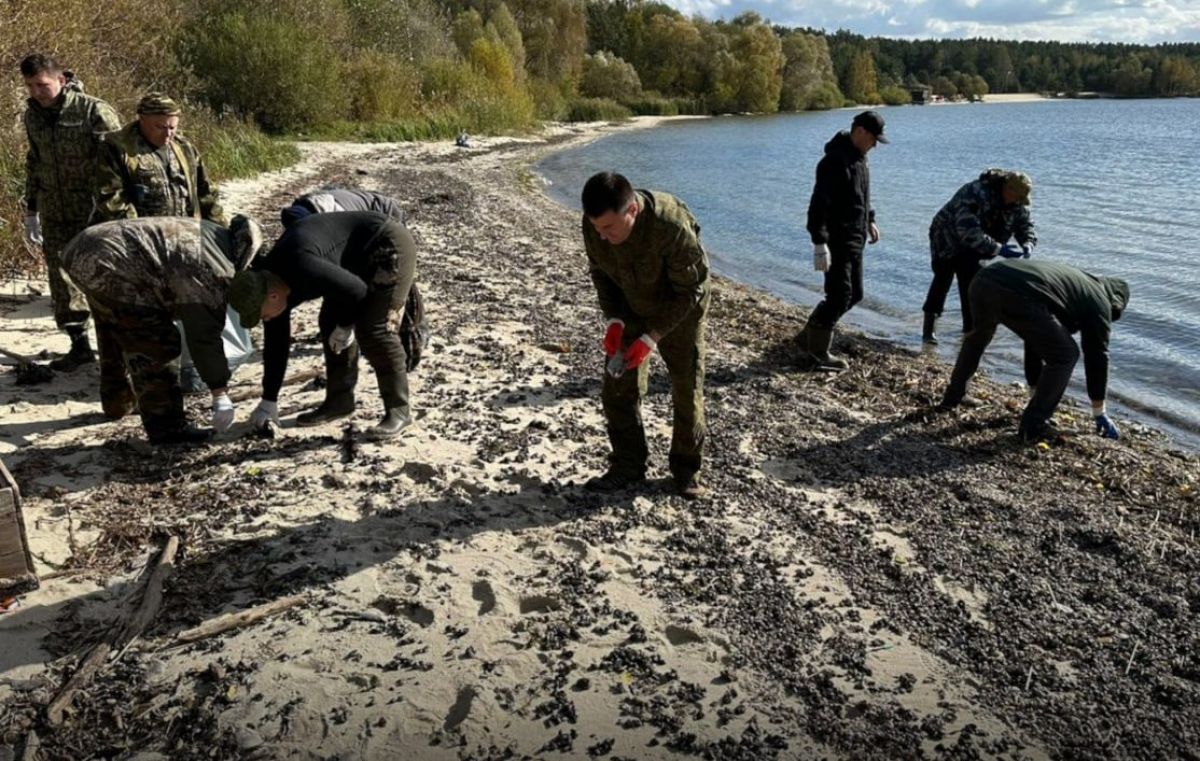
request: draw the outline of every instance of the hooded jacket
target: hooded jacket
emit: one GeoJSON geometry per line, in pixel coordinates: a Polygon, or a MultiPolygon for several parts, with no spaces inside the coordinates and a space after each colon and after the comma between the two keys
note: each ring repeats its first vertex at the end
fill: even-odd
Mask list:
{"type": "Polygon", "coordinates": [[[1130,297],[1129,283],[1121,279],[1094,275],[1068,265],[1050,261],[1006,260],[988,266],[983,271],[993,283],[1045,304],[1070,332],[1080,334],[1089,398],[1097,402],[1106,398],[1108,370],[1108,349],[1112,325],[1124,312],[1130,297]]]}
{"type": "Polygon", "coordinates": [[[867,156],[855,147],[848,131],[840,131],[826,144],[824,157],[817,163],[816,178],[809,205],[807,229],[814,244],[828,244],[860,252],[868,239],[869,225],[875,218],[870,202],[870,182],[867,156]]]}
{"type": "Polygon", "coordinates": [[[297,197],[288,208],[281,210],[281,220],[285,229],[308,214],[353,211],[370,211],[383,214],[401,223],[406,222],[402,205],[395,199],[379,193],[349,188],[328,187],[297,197]]]}

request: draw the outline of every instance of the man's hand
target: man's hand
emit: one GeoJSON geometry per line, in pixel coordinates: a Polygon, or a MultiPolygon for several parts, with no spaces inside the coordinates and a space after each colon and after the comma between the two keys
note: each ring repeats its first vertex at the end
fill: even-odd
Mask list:
{"type": "Polygon", "coordinates": [[[831,265],[831,255],[827,244],[821,243],[819,244],[814,244],[813,251],[813,257],[814,269],[819,272],[824,272],[828,271],[831,265]]]}
{"type": "Polygon", "coordinates": [[[1121,437],[1117,426],[1107,414],[1102,412],[1094,417],[1096,432],[1101,436],[1108,439],[1117,440],[1121,437]]]}
{"type": "Polygon", "coordinates": [[[353,326],[344,327],[338,326],[331,332],[328,343],[330,350],[335,354],[340,354],[346,351],[354,341],[354,330],[353,326]]]}
{"type": "Polygon", "coordinates": [[[868,231],[870,244],[875,244],[881,239],[881,235],[879,229],[875,223],[871,221],[868,231]]]}
{"type": "Polygon", "coordinates": [[[1033,251],[1034,245],[1031,243],[1026,243],[1021,245],[1021,249],[1023,253],[1023,258],[1027,259],[1031,257],[1033,251]]]}
{"type": "Polygon", "coordinates": [[[1025,258],[1025,252],[1018,246],[1010,244],[1003,244],[998,252],[1001,257],[1009,259],[1016,258],[1025,258]]]}
{"type": "Polygon", "coordinates": [[[623,337],[624,323],[621,319],[611,319],[608,323],[603,342],[603,346],[606,356],[610,358],[614,356],[620,350],[623,337]]]}
{"type": "Polygon", "coordinates": [[[656,347],[656,342],[648,334],[644,334],[628,348],[625,353],[625,370],[631,370],[636,369],[646,360],[656,347]]]}
{"type": "Polygon", "coordinates": [[[24,239],[26,244],[31,247],[38,248],[42,247],[44,242],[40,222],[40,216],[35,212],[34,214],[27,214],[24,219],[24,239]]]}
{"type": "Polygon", "coordinates": [[[277,402],[265,400],[261,400],[252,413],[250,420],[253,430],[260,430],[267,426],[271,422],[278,423],[278,406],[277,402]]]}
{"type": "Polygon", "coordinates": [[[226,431],[231,427],[234,421],[235,413],[235,409],[233,403],[227,394],[222,393],[214,397],[212,404],[212,428],[218,433],[226,431]]]}

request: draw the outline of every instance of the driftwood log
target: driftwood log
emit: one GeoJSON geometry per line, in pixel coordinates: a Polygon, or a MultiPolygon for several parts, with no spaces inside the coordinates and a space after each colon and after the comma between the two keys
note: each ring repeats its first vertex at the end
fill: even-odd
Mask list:
{"type": "Polygon", "coordinates": [[[140,603],[131,616],[118,626],[114,626],[106,638],[94,646],[62,689],[47,707],[47,721],[52,726],[60,726],[76,693],[90,682],[106,663],[111,652],[120,650],[138,637],[153,620],[161,606],[163,583],[173,570],[175,558],[179,547],[179,539],[173,535],[166,542],[156,562],[149,570],[140,603]]]}
{"type": "Polygon", "coordinates": [[[0,460],[0,596],[14,596],[31,590],[39,586],[26,532],[21,505],[20,491],[15,480],[0,460]]]}
{"type": "Polygon", "coordinates": [[[177,633],[174,640],[178,644],[195,642],[234,629],[248,625],[305,603],[306,599],[302,594],[283,598],[249,609],[216,617],[193,628],[177,633]]]}

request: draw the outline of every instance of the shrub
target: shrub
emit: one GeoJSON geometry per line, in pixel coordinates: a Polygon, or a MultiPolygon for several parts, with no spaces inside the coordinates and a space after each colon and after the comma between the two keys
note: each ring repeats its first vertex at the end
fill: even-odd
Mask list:
{"type": "Polygon", "coordinates": [[[580,96],[606,98],[624,101],[628,98],[636,98],[641,92],[641,83],[637,73],[633,66],[620,58],[604,50],[595,54],[585,56],[579,90],[580,96]]]}
{"type": "Polygon", "coordinates": [[[648,94],[638,98],[626,99],[620,101],[636,115],[663,116],[674,116],[679,114],[679,107],[676,100],[668,99],[656,94],[648,94]]]}
{"type": "Polygon", "coordinates": [[[350,115],[353,119],[365,122],[401,120],[411,119],[419,115],[421,107],[421,74],[416,68],[391,55],[372,51],[359,53],[346,67],[345,76],[349,90],[350,115]]]}
{"type": "Polygon", "coordinates": [[[251,117],[267,130],[278,132],[299,130],[336,119],[347,111],[348,93],[342,82],[338,56],[332,45],[311,29],[285,17],[275,18],[262,10],[228,11],[222,16],[197,19],[184,31],[181,53],[204,83],[204,98],[218,113],[227,110],[251,117]]]}
{"type": "Polygon", "coordinates": [[[894,85],[883,88],[880,92],[879,97],[885,105],[904,105],[912,103],[912,97],[909,90],[899,85],[894,85]]]}
{"type": "Polygon", "coordinates": [[[555,84],[542,79],[531,78],[528,87],[535,105],[535,114],[537,119],[551,121],[561,121],[567,119],[568,109],[568,96],[563,93],[563,88],[555,84]]]}
{"type": "Polygon", "coordinates": [[[576,98],[569,101],[566,120],[574,122],[605,121],[618,121],[627,119],[632,115],[630,109],[621,104],[609,99],[599,98],[576,98]]]}

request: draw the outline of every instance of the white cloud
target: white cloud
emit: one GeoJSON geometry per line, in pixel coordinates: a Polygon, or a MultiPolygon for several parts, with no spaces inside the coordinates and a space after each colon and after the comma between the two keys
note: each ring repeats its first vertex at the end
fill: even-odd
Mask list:
{"type": "Polygon", "coordinates": [[[867,36],[914,37],[987,37],[1024,40],[1103,41],[1142,43],[1173,42],[1200,42],[1200,0],[810,0],[808,0],[664,0],[687,15],[699,14],[707,18],[730,18],[750,9],[779,25],[823,28],[831,31],[842,28],[867,36]]]}

